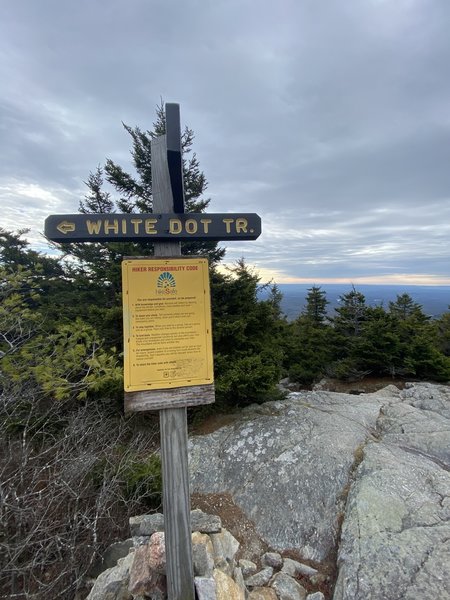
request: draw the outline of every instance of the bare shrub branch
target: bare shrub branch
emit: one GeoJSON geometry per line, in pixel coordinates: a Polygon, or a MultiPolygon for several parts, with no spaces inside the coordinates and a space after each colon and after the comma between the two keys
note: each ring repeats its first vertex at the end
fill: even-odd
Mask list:
{"type": "MultiPolygon", "coordinates": [[[[139,433],[133,423],[118,416],[105,414],[105,408],[93,403],[75,406],[69,402],[49,402],[30,389],[21,389],[21,396],[3,391],[0,397],[0,561],[2,568],[0,579],[0,597],[43,600],[74,597],[82,587],[86,576],[107,545],[125,536],[128,529],[128,516],[149,509],[143,502],[156,482],[147,479],[145,489],[127,486],[127,480],[135,464],[154,454],[158,442],[156,428],[139,433]]],[[[154,489],[155,499],[159,492],[154,489]]]]}

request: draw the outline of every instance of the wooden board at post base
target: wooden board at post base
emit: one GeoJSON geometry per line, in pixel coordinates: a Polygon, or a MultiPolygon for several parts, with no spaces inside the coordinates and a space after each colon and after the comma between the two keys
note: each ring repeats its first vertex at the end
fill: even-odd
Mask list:
{"type": "Polygon", "coordinates": [[[214,386],[209,279],[207,258],[165,258],[129,259],[122,262],[124,333],[124,369],[125,411],[132,412],[201,405],[214,402],[214,386]]]}

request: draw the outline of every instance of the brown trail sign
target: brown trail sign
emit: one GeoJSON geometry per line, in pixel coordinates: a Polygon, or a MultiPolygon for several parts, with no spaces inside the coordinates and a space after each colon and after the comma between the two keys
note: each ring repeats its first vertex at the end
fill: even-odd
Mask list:
{"type": "Polygon", "coordinates": [[[225,213],[208,213],[164,214],[150,213],[148,214],[87,214],[53,215],[48,217],[45,222],[45,234],[48,239],[59,242],[94,242],[117,241],[149,241],[170,240],[175,241],[206,240],[216,241],[221,240],[254,240],[261,234],[261,222],[258,215],[251,213],[239,213],[235,214],[225,213]]]}
{"type": "Polygon", "coordinates": [[[214,402],[214,393],[208,270],[206,260],[198,257],[181,257],[180,240],[254,240],[261,234],[261,221],[258,215],[251,213],[228,214],[184,213],[184,196],[182,164],[180,114],[178,104],[166,104],[166,134],[152,139],[151,148],[153,214],[97,214],[51,215],[45,221],[45,233],[48,239],[58,242],[154,241],[154,258],[124,260],[123,268],[125,410],[129,412],[159,410],[163,483],[163,507],[165,520],[166,568],[169,600],[191,600],[195,599],[191,540],[187,437],[187,407],[214,402]]]}

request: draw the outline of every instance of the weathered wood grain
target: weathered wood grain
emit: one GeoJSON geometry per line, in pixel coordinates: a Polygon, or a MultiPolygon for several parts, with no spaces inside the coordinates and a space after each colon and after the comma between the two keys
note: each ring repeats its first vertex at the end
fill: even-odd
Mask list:
{"type": "MultiPolygon", "coordinates": [[[[165,519],[166,569],[168,600],[195,600],[190,517],[190,503],[187,440],[187,419],[186,408],[166,408],[160,409],[161,451],[163,486],[163,508],[165,519]]],[[[173,211],[173,201],[167,162],[167,143],[165,135],[151,141],[152,156],[153,211],[163,213],[173,211]]],[[[176,242],[159,242],[154,244],[154,256],[180,256],[181,252],[180,244],[176,242]]]]}
{"type": "Polygon", "coordinates": [[[165,520],[166,570],[168,589],[168,599],[173,600],[194,600],[194,580],[191,537],[189,479],[187,441],[187,421],[186,408],[160,410],[161,453],[163,480],[163,508],[165,520]]]}
{"type": "Polygon", "coordinates": [[[192,407],[212,403],[214,403],[215,399],[214,384],[205,384],[205,385],[182,387],[170,389],[152,390],[125,393],[125,412],[129,413],[158,410],[167,408],[186,407],[192,407]]]}

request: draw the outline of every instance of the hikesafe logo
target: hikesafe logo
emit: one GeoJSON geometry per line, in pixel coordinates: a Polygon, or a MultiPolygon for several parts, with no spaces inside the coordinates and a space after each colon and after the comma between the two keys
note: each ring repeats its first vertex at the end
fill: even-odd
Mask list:
{"type": "Polygon", "coordinates": [[[170,272],[164,271],[158,276],[157,283],[157,294],[165,294],[163,295],[173,294],[171,295],[177,294],[176,281],[174,277],[170,272]]]}

